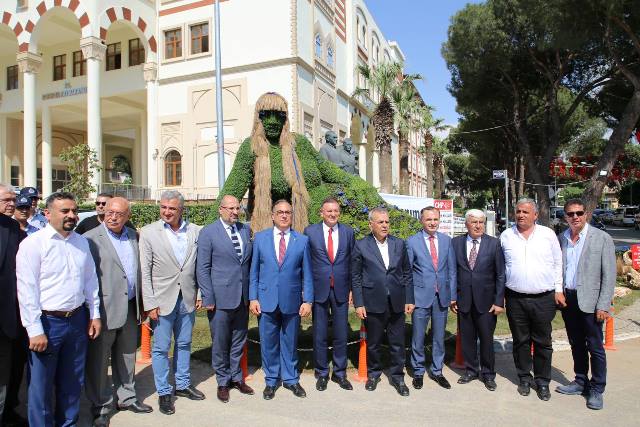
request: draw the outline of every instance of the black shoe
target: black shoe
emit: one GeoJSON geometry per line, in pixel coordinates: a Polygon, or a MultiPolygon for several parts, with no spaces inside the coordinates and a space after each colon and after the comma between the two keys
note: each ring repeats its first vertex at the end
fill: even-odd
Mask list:
{"type": "Polygon", "coordinates": [[[352,384],[350,382],[346,377],[338,377],[337,375],[333,374],[332,373],[331,380],[332,381],[338,384],[342,389],[347,390],[353,390],[352,384]]]}
{"type": "Polygon", "coordinates": [[[175,413],[175,409],[172,398],[172,395],[168,394],[170,395],[165,395],[159,396],[159,408],[160,412],[166,415],[170,415],[175,413]]]}
{"type": "Polygon", "coordinates": [[[302,386],[298,383],[297,383],[290,385],[284,384],[284,388],[290,390],[294,395],[295,396],[300,398],[304,398],[306,397],[306,393],[302,386]]]}
{"type": "Polygon", "coordinates": [[[108,414],[100,414],[94,418],[92,425],[92,427],[109,427],[110,420],[108,414]]]}
{"type": "Polygon", "coordinates": [[[117,409],[120,411],[124,411],[127,410],[136,413],[149,413],[153,412],[153,408],[149,405],[143,403],[137,400],[134,401],[134,402],[128,405],[124,406],[118,405],[117,409]]]}
{"type": "Polygon", "coordinates": [[[205,399],[205,395],[194,387],[195,386],[191,385],[187,387],[188,388],[177,390],[176,388],[175,395],[181,397],[186,397],[191,400],[203,400],[205,399]]]}
{"type": "Polygon", "coordinates": [[[467,372],[465,372],[457,381],[458,384],[466,384],[474,380],[478,379],[478,376],[467,372]]]}
{"type": "Polygon", "coordinates": [[[328,376],[319,376],[316,383],[316,389],[319,391],[325,391],[327,387],[328,380],[329,380],[328,376]]]}
{"type": "Polygon", "coordinates": [[[430,370],[428,373],[429,378],[436,382],[438,385],[446,389],[450,389],[451,387],[450,383],[448,381],[442,374],[438,375],[433,374],[430,370]]]}
{"type": "Polygon", "coordinates": [[[365,385],[365,389],[368,391],[374,391],[376,388],[378,383],[381,381],[379,377],[369,377],[365,385]]]}
{"type": "Polygon", "coordinates": [[[423,387],[423,376],[415,376],[412,381],[412,385],[414,389],[422,389],[423,387]]]}
{"type": "Polygon", "coordinates": [[[538,385],[536,388],[536,392],[539,399],[545,401],[546,401],[550,400],[551,396],[550,391],[548,385],[538,385]]]}
{"type": "Polygon", "coordinates": [[[497,389],[497,385],[494,379],[488,378],[483,380],[485,387],[490,391],[494,391],[497,389]]]}
{"type": "Polygon", "coordinates": [[[518,393],[522,396],[528,396],[530,393],[530,383],[526,381],[520,381],[520,382],[517,389],[518,393]]]}
{"type": "Polygon", "coordinates": [[[405,397],[409,396],[409,390],[405,383],[401,381],[399,382],[393,382],[392,380],[391,384],[401,396],[405,397]]]}
{"type": "Polygon", "coordinates": [[[263,398],[266,400],[270,400],[274,398],[275,394],[276,391],[278,387],[276,386],[268,386],[268,385],[264,388],[263,393],[263,398]]]}

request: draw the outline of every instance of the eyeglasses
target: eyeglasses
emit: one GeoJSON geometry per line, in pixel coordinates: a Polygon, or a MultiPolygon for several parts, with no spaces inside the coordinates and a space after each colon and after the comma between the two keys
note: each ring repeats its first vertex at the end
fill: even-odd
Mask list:
{"type": "Polygon", "coordinates": [[[109,217],[113,216],[119,219],[123,218],[126,214],[126,212],[107,211],[105,214],[105,216],[109,216],[109,217]]]}
{"type": "Polygon", "coordinates": [[[102,202],[96,201],[95,204],[97,206],[106,206],[106,203],[108,202],[102,202]]]}
{"type": "Polygon", "coordinates": [[[275,211],[274,213],[279,216],[283,215],[288,216],[292,215],[292,211],[287,211],[277,210],[279,211],[275,211]]]}
{"type": "Polygon", "coordinates": [[[271,115],[276,115],[276,117],[284,121],[287,117],[287,113],[283,111],[273,110],[262,110],[258,112],[258,116],[260,120],[262,120],[271,115]]]}
{"type": "Polygon", "coordinates": [[[16,203],[16,198],[10,198],[10,197],[8,198],[0,199],[0,202],[7,204],[14,203],[16,203]]]}
{"type": "Polygon", "coordinates": [[[581,217],[586,213],[583,211],[576,211],[572,212],[566,212],[566,214],[568,217],[572,217],[577,216],[577,217],[581,217]]]}

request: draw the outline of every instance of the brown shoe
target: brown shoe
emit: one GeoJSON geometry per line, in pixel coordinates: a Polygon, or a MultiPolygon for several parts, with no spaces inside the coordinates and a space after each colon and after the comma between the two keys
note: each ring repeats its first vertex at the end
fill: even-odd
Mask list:
{"type": "Polygon", "coordinates": [[[231,387],[236,389],[240,391],[243,394],[252,395],[254,394],[254,390],[243,381],[239,382],[233,382],[231,383],[231,387]]]}
{"type": "Polygon", "coordinates": [[[221,402],[226,403],[229,401],[229,390],[230,390],[228,386],[219,386],[217,390],[217,397],[221,402]]]}

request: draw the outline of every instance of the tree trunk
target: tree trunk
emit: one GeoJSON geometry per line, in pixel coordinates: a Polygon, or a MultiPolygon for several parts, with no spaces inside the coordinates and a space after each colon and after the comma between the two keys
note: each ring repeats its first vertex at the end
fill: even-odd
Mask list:
{"type": "Polygon", "coordinates": [[[425,139],[424,141],[425,147],[426,177],[426,197],[430,198],[434,197],[434,171],[433,164],[434,166],[433,151],[433,137],[428,131],[425,135],[425,139]]]}
{"type": "Polygon", "coordinates": [[[434,177],[435,185],[433,197],[436,199],[438,199],[442,197],[444,181],[444,177],[442,173],[442,162],[436,158],[433,163],[434,167],[434,177]]]}
{"type": "Polygon", "coordinates": [[[380,158],[380,176],[381,192],[390,194],[393,193],[392,176],[392,155],[390,150],[380,149],[379,160],[380,158]]]}
{"type": "Polygon", "coordinates": [[[525,160],[524,158],[521,154],[519,157],[519,171],[518,178],[520,182],[519,183],[518,189],[517,196],[516,200],[523,197],[524,196],[525,184],[525,160]]]}
{"type": "Polygon", "coordinates": [[[404,195],[410,195],[410,178],[408,168],[409,164],[409,142],[407,138],[407,134],[404,132],[399,132],[399,194],[404,195]]]}

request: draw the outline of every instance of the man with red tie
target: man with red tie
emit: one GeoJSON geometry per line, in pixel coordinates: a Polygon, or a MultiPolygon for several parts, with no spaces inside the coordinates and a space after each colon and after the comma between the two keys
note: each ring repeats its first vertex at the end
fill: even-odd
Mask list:
{"type": "Polygon", "coordinates": [[[316,389],[320,391],[326,390],[329,377],[328,354],[328,345],[327,341],[329,318],[332,317],[333,331],[333,372],[330,379],[346,390],[352,390],[352,385],[346,377],[347,357],[347,337],[349,329],[348,316],[349,296],[351,289],[351,253],[355,242],[353,228],[338,222],[340,217],[340,204],[335,198],[328,198],[323,201],[320,211],[321,222],[308,226],[303,233],[309,237],[313,274],[314,296],[315,300],[312,308],[315,375],[317,379],[316,389]]]}

